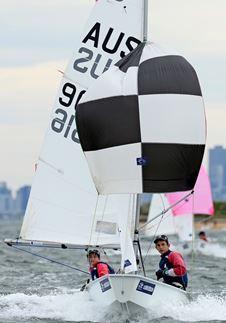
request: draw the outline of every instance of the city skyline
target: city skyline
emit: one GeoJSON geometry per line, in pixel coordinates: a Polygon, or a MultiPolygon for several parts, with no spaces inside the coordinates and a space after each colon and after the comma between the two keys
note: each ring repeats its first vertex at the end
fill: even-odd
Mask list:
{"type": "Polygon", "coordinates": [[[32,187],[28,185],[24,185],[17,189],[14,193],[14,195],[12,191],[9,186],[8,188],[7,182],[4,182],[0,181],[0,217],[11,216],[19,216],[24,215],[26,209],[29,196],[31,188],[32,187]]]}
{"type": "MultiPolygon", "coordinates": [[[[0,141],[1,153],[1,159],[0,178],[7,181],[14,190],[24,183],[31,184],[45,132],[49,122],[49,118],[62,75],[58,70],[63,71],[75,48],[77,41],[94,3],[94,0],[68,0],[65,4],[64,0],[51,0],[44,2],[37,0],[32,1],[22,0],[19,5],[16,0],[12,0],[8,2],[2,2],[0,20],[3,28],[0,67],[0,79],[4,85],[0,99],[1,113],[0,141]]],[[[218,145],[226,146],[226,140],[224,122],[226,118],[226,94],[224,90],[226,86],[226,41],[224,13],[226,9],[226,3],[222,0],[217,0],[213,3],[209,0],[192,1],[187,2],[179,0],[154,0],[150,2],[149,17],[149,34],[153,40],[167,47],[176,49],[190,61],[197,71],[200,80],[205,101],[208,127],[207,144],[208,149],[218,145]]],[[[203,163],[207,166],[207,154],[203,163]]]]}
{"type": "Polygon", "coordinates": [[[213,197],[215,200],[226,201],[226,150],[224,147],[220,146],[216,146],[212,149],[210,149],[209,154],[209,173],[213,197]]]}

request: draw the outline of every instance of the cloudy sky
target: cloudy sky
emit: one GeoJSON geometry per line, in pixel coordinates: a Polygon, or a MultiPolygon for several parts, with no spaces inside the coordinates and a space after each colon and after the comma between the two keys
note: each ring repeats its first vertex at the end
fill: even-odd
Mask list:
{"type": "MultiPolygon", "coordinates": [[[[1,154],[0,181],[6,180],[11,188],[15,189],[24,183],[31,184],[34,172],[34,165],[38,157],[48,120],[61,77],[59,70],[63,70],[71,56],[86,20],[92,8],[94,0],[0,0],[1,9],[0,14],[0,82],[1,86],[0,99],[0,144],[1,154]]],[[[208,126],[208,133],[207,144],[208,148],[218,144],[226,146],[226,21],[225,17],[226,9],[226,0],[149,0],[149,38],[166,47],[174,48],[187,58],[193,65],[198,73],[205,101],[208,126]]]]}

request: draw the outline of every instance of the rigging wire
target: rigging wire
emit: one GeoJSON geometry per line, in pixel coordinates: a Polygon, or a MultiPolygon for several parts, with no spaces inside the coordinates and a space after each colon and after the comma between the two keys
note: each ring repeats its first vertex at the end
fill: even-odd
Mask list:
{"type": "MultiPolygon", "coordinates": [[[[163,213],[160,219],[160,221],[159,221],[155,231],[154,234],[153,238],[151,240],[150,245],[147,251],[143,261],[145,265],[145,263],[146,259],[150,250],[151,250],[152,246],[153,243],[156,237],[157,232],[162,221],[164,216],[167,213],[163,213]]],[[[162,201],[163,207],[163,211],[165,211],[165,206],[163,202],[163,200],[161,194],[160,194],[162,201]]]]}
{"type": "MultiPolygon", "coordinates": [[[[193,197],[194,190],[192,190],[192,191],[181,199],[179,200],[175,203],[171,205],[166,209],[164,204],[162,201],[163,207],[163,211],[159,214],[155,216],[155,217],[148,221],[143,225],[140,228],[140,229],[144,229],[145,225],[146,226],[154,220],[161,216],[161,218],[158,224],[153,237],[151,241],[150,245],[147,251],[146,255],[144,259],[144,264],[153,242],[155,240],[156,234],[163,219],[163,216],[171,209],[176,206],[181,202],[182,202],[190,196],[192,195],[193,197]]],[[[162,197],[161,198],[162,200],[162,197]]],[[[193,200],[194,202],[194,199],[193,200]]]]}
{"type": "Polygon", "coordinates": [[[88,272],[73,266],[66,264],[60,262],[49,258],[36,253],[31,252],[27,250],[25,250],[22,248],[17,247],[13,245],[11,245],[11,247],[20,251],[33,255],[42,259],[44,259],[53,263],[55,263],[68,268],[84,273],[90,275],[90,273],[88,272]]]}
{"type": "Polygon", "coordinates": [[[159,217],[163,215],[171,209],[187,198],[194,193],[194,190],[193,190],[188,194],[186,195],[182,198],[168,207],[168,208],[164,210],[155,216],[155,217],[148,221],[144,224],[137,229],[139,230],[143,230],[145,226],[146,226],[151,222],[158,218],[159,217]]]}

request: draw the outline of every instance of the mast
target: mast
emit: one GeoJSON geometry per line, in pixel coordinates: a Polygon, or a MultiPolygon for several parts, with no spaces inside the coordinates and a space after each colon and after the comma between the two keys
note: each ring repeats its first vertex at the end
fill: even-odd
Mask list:
{"type": "MultiPolygon", "coordinates": [[[[147,41],[148,27],[148,0],[143,0],[143,41],[145,42],[147,41]]],[[[140,194],[137,194],[136,209],[135,227],[134,233],[135,232],[138,230],[139,225],[140,207],[140,201],[141,197],[140,194]]]]}
{"type": "Polygon", "coordinates": [[[143,5],[143,41],[145,42],[147,41],[148,31],[148,0],[144,0],[143,5]]]}
{"type": "MultiPolygon", "coordinates": [[[[141,198],[141,194],[137,194],[136,197],[136,214],[135,218],[134,237],[134,250],[137,261],[138,263],[139,259],[138,257],[138,253],[139,251],[141,263],[144,274],[145,276],[145,270],[143,262],[141,250],[139,240],[139,234],[138,227],[139,229],[140,212],[141,198]]],[[[143,0],[143,41],[145,42],[147,41],[148,31],[148,0],[143,0]]]]}

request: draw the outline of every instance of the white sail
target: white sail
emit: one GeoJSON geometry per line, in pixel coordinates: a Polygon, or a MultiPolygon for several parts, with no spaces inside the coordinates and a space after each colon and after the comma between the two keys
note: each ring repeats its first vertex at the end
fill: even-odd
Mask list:
{"type": "Polygon", "coordinates": [[[193,226],[193,215],[192,213],[190,214],[186,214],[175,216],[174,217],[175,222],[175,226],[178,236],[179,240],[182,242],[189,242],[193,241],[193,231],[194,233],[193,226]]]}
{"type": "MultiPolygon", "coordinates": [[[[87,235],[86,239],[89,239],[88,245],[99,246],[97,245],[117,247],[121,246],[123,250],[125,249],[122,242],[127,234],[130,240],[134,230],[135,215],[134,210],[134,205],[136,206],[133,195],[128,196],[128,195],[109,195],[105,196],[101,196],[98,200],[98,207],[92,220],[91,230],[89,238],[87,235]]],[[[81,230],[80,235],[82,240],[85,230],[81,230]]]]}
{"type": "MultiPolygon", "coordinates": [[[[37,169],[33,183],[29,201],[20,235],[20,239],[46,241],[86,245],[98,240],[100,244],[113,243],[120,237],[99,233],[98,238],[94,235],[95,221],[101,213],[106,222],[110,222],[115,215],[120,213],[122,208],[116,195],[106,200],[103,196],[99,198],[90,175],[85,158],[82,152],[75,127],[75,108],[79,100],[91,83],[111,65],[134,48],[142,38],[143,29],[142,22],[143,13],[142,8],[143,2],[139,0],[117,1],[98,0],[93,10],[79,44],[75,44],[77,49],[70,62],[63,77],[53,110],[40,155],[37,169]]],[[[124,195],[122,204],[130,205],[130,195],[124,195]]]]}
{"type": "Polygon", "coordinates": [[[173,234],[177,234],[178,238],[182,242],[188,241],[186,242],[192,241],[193,237],[193,214],[185,214],[174,216],[171,209],[165,214],[161,218],[161,216],[156,219],[151,221],[154,217],[159,214],[165,209],[167,209],[170,205],[168,200],[165,194],[154,194],[152,198],[149,210],[148,218],[147,222],[152,221],[148,225],[146,227],[145,232],[144,232],[146,236],[154,236],[164,234],[169,235],[173,234]]]}
{"type": "Polygon", "coordinates": [[[124,216],[119,217],[120,233],[121,258],[121,270],[127,273],[138,271],[137,270],[136,258],[133,245],[132,234],[133,234],[132,229],[134,229],[135,225],[136,211],[136,197],[135,195],[131,195],[131,203],[130,208],[127,212],[127,217],[125,213],[124,216]]]}
{"type": "Polygon", "coordinates": [[[176,230],[174,218],[171,210],[170,210],[165,214],[161,217],[161,216],[152,221],[151,220],[165,209],[169,208],[169,203],[165,195],[163,194],[154,194],[151,201],[148,215],[148,219],[147,222],[151,221],[145,228],[145,235],[150,236],[154,236],[164,234],[168,235],[172,234],[176,234],[176,230]]]}
{"type": "Polygon", "coordinates": [[[151,42],[143,42],[137,48],[111,68],[92,84],[77,106],[76,120],[80,141],[85,154],[98,192],[102,194],[123,193],[140,193],[147,192],[158,193],[185,191],[193,189],[197,178],[205,147],[206,131],[205,114],[201,90],[196,72],[187,60],[183,57],[164,50],[158,52],[159,46],[151,42]]]}

